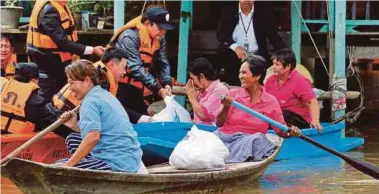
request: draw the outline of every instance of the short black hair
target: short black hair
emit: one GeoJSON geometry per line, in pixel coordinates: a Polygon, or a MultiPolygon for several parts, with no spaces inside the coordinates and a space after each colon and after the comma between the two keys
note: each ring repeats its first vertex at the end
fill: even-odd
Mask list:
{"type": "Polygon", "coordinates": [[[211,63],[205,58],[203,57],[199,57],[201,58],[197,58],[191,61],[189,69],[189,72],[193,74],[198,77],[201,75],[199,74],[203,74],[207,80],[216,80],[218,79],[215,72],[212,67],[211,63]]]}
{"type": "Polygon", "coordinates": [[[118,60],[122,60],[122,58],[128,59],[129,57],[128,53],[125,51],[121,49],[115,47],[111,47],[106,49],[103,56],[101,60],[103,64],[107,64],[108,62],[114,58],[117,58],[118,60]]]}
{"type": "Polygon", "coordinates": [[[296,68],[297,61],[296,60],[296,56],[294,52],[290,49],[282,49],[275,52],[272,57],[272,60],[274,60],[274,59],[282,63],[284,67],[286,67],[290,66],[291,71],[292,70],[296,68]]]}
{"type": "Polygon", "coordinates": [[[261,79],[263,79],[263,76],[267,68],[267,64],[266,61],[263,57],[256,55],[251,55],[242,62],[242,64],[246,62],[248,63],[249,67],[249,69],[254,77],[259,76],[261,76],[261,79]]]}
{"type": "Polygon", "coordinates": [[[6,39],[8,40],[12,48],[13,46],[14,48],[13,41],[13,37],[10,35],[5,34],[1,34],[1,40],[6,39]]]}

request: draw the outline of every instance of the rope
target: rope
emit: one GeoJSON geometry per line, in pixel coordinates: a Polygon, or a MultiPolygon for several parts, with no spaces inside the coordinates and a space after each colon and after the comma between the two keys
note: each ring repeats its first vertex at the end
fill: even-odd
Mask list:
{"type": "Polygon", "coordinates": [[[302,15],[301,11],[298,5],[295,2],[295,6],[304,25],[311,40],[315,49],[316,49],[316,51],[323,65],[325,70],[330,77],[329,73],[328,68],[327,68],[325,63],[322,57],[314,40],[312,36],[310,31],[307,26],[305,20],[302,15]]]}
{"type": "Polygon", "coordinates": [[[141,14],[142,16],[145,9],[147,2],[147,0],[145,0],[144,3],[143,7],[141,11],[141,14]]]}
{"type": "MultiPolygon", "coordinates": [[[[141,11],[141,14],[142,16],[146,7],[147,3],[148,0],[145,0],[144,3],[143,7],[141,11]]],[[[160,5],[160,1],[158,0],[157,2],[159,3],[155,3],[155,1],[153,1],[153,4],[160,5]]],[[[164,8],[165,6],[165,0],[162,0],[163,4],[164,8]]]]}
{"type": "Polygon", "coordinates": [[[352,74],[355,74],[355,71],[353,67],[352,66],[353,60],[353,56],[355,48],[354,46],[349,46],[347,50],[349,59],[349,65],[347,69],[348,70],[350,69],[352,72],[352,74]]]}

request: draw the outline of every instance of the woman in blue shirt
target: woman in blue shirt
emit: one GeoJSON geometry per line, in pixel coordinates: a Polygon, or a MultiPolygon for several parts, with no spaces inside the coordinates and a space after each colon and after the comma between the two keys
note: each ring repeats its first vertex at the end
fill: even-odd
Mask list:
{"type": "MultiPolygon", "coordinates": [[[[64,124],[80,133],[71,133],[66,139],[66,144],[71,154],[71,157],[58,162],[64,162],[64,166],[92,169],[121,171],[126,172],[137,172],[141,166],[142,151],[136,137],[137,135],[133,128],[132,124],[130,123],[128,115],[119,101],[107,91],[100,87],[100,84],[106,81],[106,74],[100,68],[96,69],[90,61],[84,60],[79,60],[66,67],[65,71],[68,79],[69,88],[77,99],[82,100],[80,107],[80,119],[78,123],[76,113],[64,124]]],[[[70,113],[65,113],[64,117],[70,113]]]]}

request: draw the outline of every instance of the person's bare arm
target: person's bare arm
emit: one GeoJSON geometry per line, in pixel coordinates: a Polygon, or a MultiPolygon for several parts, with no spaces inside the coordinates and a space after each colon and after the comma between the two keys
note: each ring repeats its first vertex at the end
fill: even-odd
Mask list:
{"type": "Polygon", "coordinates": [[[227,118],[228,112],[231,106],[233,100],[232,97],[228,96],[225,96],[222,100],[223,107],[220,113],[218,114],[216,122],[216,126],[218,127],[222,127],[225,123],[227,118]]]}
{"type": "Polygon", "coordinates": [[[322,131],[323,128],[322,127],[319,121],[320,113],[320,111],[318,103],[316,98],[315,98],[311,100],[309,104],[309,108],[311,116],[311,127],[313,127],[317,129],[318,131],[322,131]]]}

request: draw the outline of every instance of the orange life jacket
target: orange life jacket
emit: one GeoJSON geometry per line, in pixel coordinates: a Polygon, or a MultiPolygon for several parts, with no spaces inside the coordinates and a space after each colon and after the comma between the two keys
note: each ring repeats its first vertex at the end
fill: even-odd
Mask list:
{"type": "Polygon", "coordinates": [[[39,32],[38,25],[38,17],[43,7],[49,2],[58,12],[60,16],[61,25],[67,34],[66,37],[69,40],[76,42],[78,39],[74,24],[74,19],[69,9],[65,6],[63,6],[54,0],[37,0],[34,6],[30,19],[29,28],[27,36],[27,49],[34,49],[44,53],[53,53],[59,55],[62,63],[63,62],[73,59],[74,55],[68,52],[62,52],[54,42],[48,35],[39,32]]]}
{"type": "Polygon", "coordinates": [[[34,90],[38,89],[38,86],[32,83],[25,83],[19,82],[15,80],[9,80],[5,78],[1,77],[1,130],[6,132],[6,133],[10,132],[15,134],[26,133],[30,133],[34,131],[34,124],[28,121],[25,116],[25,110],[26,103],[29,98],[31,94],[34,90]]]}
{"type": "MultiPolygon", "coordinates": [[[[81,101],[74,97],[72,91],[68,88],[68,84],[66,84],[58,93],[53,96],[52,104],[57,108],[60,110],[64,111],[68,111],[73,109],[77,106],[78,106],[81,101]]],[[[101,61],[99,61],[93,64],[96,68],[99,64],[106,73],[107,75],[108,84],[107,88],[112,95],[116,96],[118,88],[118,83],[115,79],[113,74],[111,70],[106,67],[101,61]]]]}
{"type": "Polygon", "coordinates": [[[4,70],[5,72],[5,77],[9,79],[13,78],[15,74],[15,70],[17,63],[17,58],[16,54],[12,53],[9,63],[6,65],[4,70]]]}
{"type": "MultiPolygon", "coordinates": [[[[155,39],[151,39],[148,31],[145,26],[141,22],[142,15],[130,21],[125,25],[116,31],[109,43],[108,47],[114,46],[118,38],[121,33],[128,29],[134,28],[138,30],[140,38],[140,46],[139,51],[141,60],[144,64],[145,71],[151,73],[152,67],[156,54],[160,47],[160,40],[155,39]]],[[[125,75],[119,82],[130,84],[142,90],[144,95],[145,99],[152,96],[153,92],[143,84],[143,82],[134,78],[132,73],[130,69],[128,68],[125,75]]],[[[150,102],[144,101],[148,104],[150,102]]]]}

